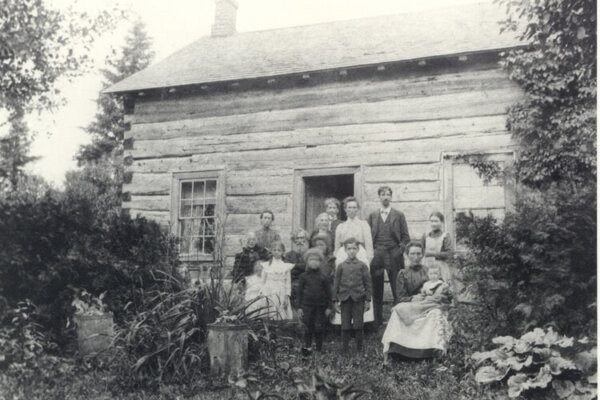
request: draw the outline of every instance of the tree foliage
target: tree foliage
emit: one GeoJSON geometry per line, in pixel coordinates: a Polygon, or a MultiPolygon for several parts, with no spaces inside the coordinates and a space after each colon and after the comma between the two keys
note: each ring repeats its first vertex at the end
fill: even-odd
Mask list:
{"type": "Polygon", "coordinates": [[[465,283],[477,300],[490,313],[495,325],[495,333],[502,335],[519,335],[532,328],[550,324],[563,333],[580,334],[588,330],[590,335],[596,330],[596,203],[596,193],[594,188],[583,188],[574,196],[572,191],[556,187],[542,196],[538,193],[525,196],[517,202],[515,212],[509,213],[500,224],[493,217],[481,218],[467,218],[459,221],[457,234],[465,238],[471,251],[459,259],[465,283]]]}
{"type": "Polygon", "coordinates": [[[24,167],[30,162],[38,158],[29,155],[30,145],[31,141],[28,128],[22,117],[14,119],[11,124],[7,135],[0,138],[0,193],[10,193],[18,189],[19,183],[26,179],[24,171],[24,167]]]}
{"type": "Polygon", "coordinates": [[[69,8],[63,10],[51,7],[46,0],[0,0],[0,125],[2,138],[0,144],[0,182],[3,193],[17,190],[17,183],[24,178],[23,167],[36,158],[29,156],[29,144],[33,138],[26,125],[26,116],[33,110],[51,109],[61,102],[60,91],[56,85],[61,78],[72,78],[85,72],[92,61],[90,54],[93,43],[103,32],[111,28],[119,15],[118,10],[106,10],[94,15],[69,8]]]}
{"type": "Polygon", "coordinates": [[[132,218],[116,213],[113,208],[108,212],[99,211],[96,190],[68,190],[64,193],[47,193],[39,198],[27,197],[14,197],[9,201],[0,203],[0,302],[5,301],[12,308],[20,301],[31,300],[38,308],[49,339],[62,345],[68,341],[65,331],[66,323],[74,311],[71,303],[77,290],[83,289],[96,297],[106,291],[105,301],[119,322],[142,306],[144,291],[161,285],[161,271],[168,271],[176,276],[177,259],[174,240],[156,223],[140,218],[132,218]]]}
{"type": "Polygon", "coordinates": [[[544,188],[553,183],[585,184],[596,181],[596,2],[592,0],[496,0],[505,6],[509,15],[502,25],[503,30],[519,32],[520,38],[529,43],[528,47],[509,51],[502,62],[510,75],[525,91],[525,99],[509,109],[508,126],[519,146],[516,168],[517,176],[522,183],[535,188],[544,188]]]}
{"type": "MultiPolygon", "coordinates": [[[[125,128],[123,102],[121,98],[107,94],[100,94],[97,100],[98,111],[93,122],[86,127],[86,131],[92,135],[92,143],[82,147],[77,157],[80,164],[97,161],[103,157],[111,157],[116,161],[121,158],[125,128]]],[[[120,52],[120,58],[114,49],[106,61],[106,67],[101,71],[104,77],[104,89],[119,81],[147,67],[154,57],[154,53],[151,49],[151,41],[146,32],[145,26],[141,20],[136,20],[133,25],[120,52]]]]}
{"type": "Polygon", "coordinates": [[[89,64],[91,46],[101,33],[110,28],[114,21],[114,10],[107,10],[96,15],[76,11],[71,8],[64,11],[50,7],[45,0],[0,0],[0,7],[0,89],[0,107],[10,113],[22,114],[34,108],[50,108],[56,104],[58,91],[55,86],[59,78],[76,76],[82,73],[89,64]]]}

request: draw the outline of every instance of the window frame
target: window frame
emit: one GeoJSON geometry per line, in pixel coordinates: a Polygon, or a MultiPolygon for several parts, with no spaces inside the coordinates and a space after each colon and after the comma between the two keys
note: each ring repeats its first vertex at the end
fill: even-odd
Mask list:
{"type": "MultiPolygon", "coordinates": [[[[215,218],[215,224],[220,219],[222,222],[223,218],[225,199],[225,170],[204,170],[200,171],[176,172],[172,173],[171,198],[170,218],[171,224],[171,234],[179,238],[180,227],[179,218],[181,194],[180,190],[182,181],[187,181],[216,180],[215,218]]],[[[205,262],[213,260],[213,254],[208,254],[196,253],[194,254],[180,254],[178,258],[182,261],[196,261],[205,262]]],[[[218,239],[215,235],[215,248],[216,247],[223,244],[216,243],[218,239]]]]}
{"type": "MultiPolygon", "coordinates": [[[[505,168],[513,166],[515,158],[515,150],[491,150],[489,151],[475,151],[463,153],[455,152],[448,152],[442,153],[442,180],[443,178],[442,192],[443,206],[445,218],[445,230],[450,233],[455,251],[460,252],[465,252],[457,247],[457,242],[456,227],[454,215],[454,187],[453,166],[459,159],[461,163],[467,163],[462,158],[470,156],[483,156],[487,158],[491,161],[503,161],[505,164],[505,168]]],[[[514,177],[505,177],[503,178],[505,213],[514,211],[514,205],[516,201],[516,183],[514,177]]]]}

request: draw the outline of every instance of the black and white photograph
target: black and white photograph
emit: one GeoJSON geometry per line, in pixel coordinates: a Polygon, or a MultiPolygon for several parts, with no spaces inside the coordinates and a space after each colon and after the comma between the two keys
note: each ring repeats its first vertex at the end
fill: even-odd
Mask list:
{"type": "Polygon", "coordinates": [[[410,400],[597,399],[597,5],[595,0],[245,0],[0,0],[0,400],[330,400],[410,400]]]}

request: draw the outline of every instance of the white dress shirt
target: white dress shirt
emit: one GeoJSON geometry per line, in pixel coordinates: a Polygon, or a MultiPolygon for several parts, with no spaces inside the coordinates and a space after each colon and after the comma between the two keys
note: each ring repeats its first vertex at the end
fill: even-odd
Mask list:
{"type": "Polygon", "coordinates": [[[387,218],[388,217],[391,210],[391,206],[390,206],[386,208],[381,208],[380,210],[380,214],[383,221],[386,222],[387,218]]]}

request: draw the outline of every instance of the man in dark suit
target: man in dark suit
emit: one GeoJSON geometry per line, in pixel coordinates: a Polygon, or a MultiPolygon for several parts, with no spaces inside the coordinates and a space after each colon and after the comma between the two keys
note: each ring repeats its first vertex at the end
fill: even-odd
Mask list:
{"type": "Polygon", "coordinates": [[[404,267],[403,251],[410,240],[406,219],[403,213],[391,207],[392,191],[389,186],[382,186],[377,190],[381,205],[380,209],[370,214],[368,218],[368,222],[371,228],[374,250],[374,257],[371,263],[371,272],[373,287],[373,296],[375,327],[381,326],[383,318],[382,314],[384,283],[384,270],[387,272],[395,304],[397,299],[396,282],[398,271],[404,267]]]}

